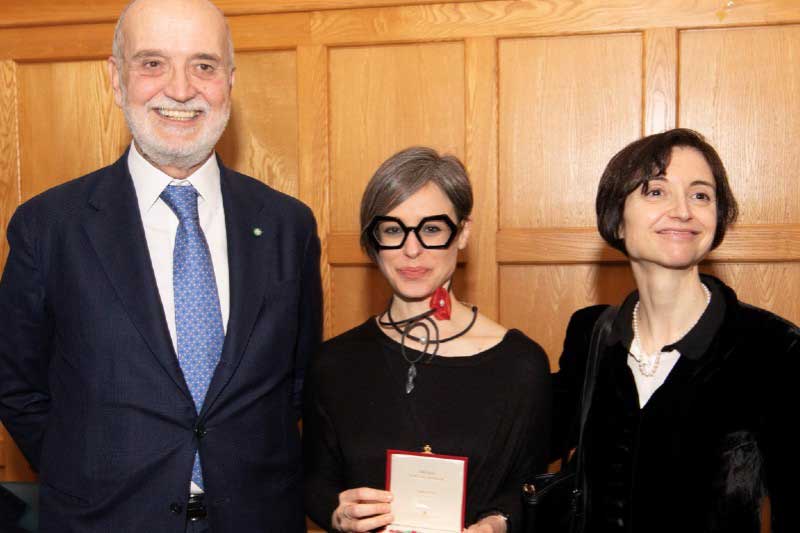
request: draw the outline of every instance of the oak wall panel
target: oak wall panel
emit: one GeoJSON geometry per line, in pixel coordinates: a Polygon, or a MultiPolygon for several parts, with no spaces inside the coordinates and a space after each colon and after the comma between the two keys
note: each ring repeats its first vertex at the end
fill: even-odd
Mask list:
{"type": "Polygon", "coordinates": [[[425,145],[464,158],[465,87],[463,43],[437,43],[432,44],[342,48],[331,49],[329,58],[330,84],[331,231],[358,231],[360,198],[368,180],[383,161],[399,150],[412,145],[425,145]]]}
{"type": "Polygon", "coordinates": [[[800,262],[782,262],[780,263],[708,263],[701,265],[701,271],[717,276],[736,291],[739,300],[768,310],[779,315],[796,324],[800,324],[800,262]]]}
{"type": "Polygon", "coordinates": [[[254,52],[237,54],[236,59],[237,66],[235,82],[232,92],[233,98],[231,117],[225,132],[218,145],[219,152],[227,166],[245,174],[252,176],[287,194],[298,196],[299,191],[298,176],[298,133],[297,74],[296,55],[294,51],[276,51],[272,52],[254,52]]]}
{"type": "Polygon", "coordinates": [[[800,219],[800,182],[797,178],[797,170],[800,166],[800,152],[797,141],[800,135],[800,25],[715,30],[683,31],[680,38],[680,84],[679,121],[681,126],[693,128],[705,134],[718,150],[727,168],[733,190],[740,201],[741,223],[797,223],[800,219]]]}
{"type": "Polygon", "coordinates": [[[332,291],[336,296],[331,303],[332,321],[331,334],[335,336],[348,330],[362,323],[370,316],[377,314],[385,310],[391,294],[391,290],[380,272],[376,267],[368,266],[344,266],[332,268],[331,279],[332,291]]]}
{"type": "Polygon", "coordinates": [[[635,286],[628,264],[614,264],[606,265],[584,264],[580,265],[504,265],[500,267],[500,320],[506,326],[520,329],[540,343],[548,355],[552,370],[557,370],[567,322],[574,311],[586,306],[603,303],[618,304],[635,286]]]}
{"type": "Polygon", "coordinates": [[[19,201],[19,173],[18,152],[19,146],[17,112],[17,89],[16,85],[17,65],[11,61],[1,61],[0,66],[0,269],[4,265],[8,250],[5,236],[8,222],[19,201]]]}
{"type": "Polygon", "coordinates": [[[499,130],[499,168],[500,228],[579,226],[591,226],[594,222],[594,196],[600,173],[611,155],[642,133],[642,34],[603,35],[501,40],[499,46],[500,123],[499,130]]]}
{"type": "MultiPolygon", "coordinates": [[[[34,26],[92,21],[97,22],[115,21],[122,9],[131,0],[60,0],[56,2],[52,0],[3,0],[4,13],[0,21],[0,27],[13,26],[34,26]]],[[[267,13],[350,8],[381,5],[396,5],[399,0],[221,0],[215,0],[215,5],[228,15],[247,15],[267,13]]],[[[442,0],[404,0],[404,4],[438,3],[442,0]]]]}
{"type": "Polygon", "coordinates": [[[21,192],[23,201],[55,185],[112,163],[118,158],[131,140],[121,112],[114,103],[105,61],[48,62],[18,65],[18,88],[19,100],[21,192]]]}

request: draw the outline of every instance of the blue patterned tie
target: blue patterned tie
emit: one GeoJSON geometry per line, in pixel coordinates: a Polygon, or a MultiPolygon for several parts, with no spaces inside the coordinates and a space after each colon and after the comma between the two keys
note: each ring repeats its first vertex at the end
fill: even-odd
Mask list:
{"type": "MultiPolygon", "coordinates": [[[[169,185],[162,192],[161,197],[177,216],[179,221],[175,242],[173,260],[173,278],[178,360],[198,413],[202,406],[213,374],[221,355],[224,333],[217,288],[211,257],[205,237],[199,223],[197,200],[197,192],[191,185],[183,186],[169,185]]],[[[196,453],[191,479],[202,488],[203,484],[199,453],[196,453]]]]}

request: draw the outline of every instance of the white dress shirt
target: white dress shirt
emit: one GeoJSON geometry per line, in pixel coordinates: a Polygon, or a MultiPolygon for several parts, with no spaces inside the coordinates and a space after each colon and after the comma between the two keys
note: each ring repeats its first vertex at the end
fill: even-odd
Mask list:
{"type": "MultiPolygon", "coordinates": [[[[200,225],[209,247],[218,293],[223,327],[226,332],[230,306],[229,275],[225,218],[220,185],[220,172],[216,157],[212,156],[190,176],[182,180],[172,178],[155,167],[142,156],[132,143],[127,159],[128,167],[133,181],[155,278],[172,342],[177,354],[177,342],[173,282],[173,252],[179,220],[174,212],[159,196],[168,185],[191,185],[198,191],[198,212],[200,225]]],[[[191,482],[190,493],[203,493],[202,489],[191,482]]]]}
{"type": "Polygon", "coordinates": [[[161,192],[170,184],[181,185],[191,184],[198,192],[198,211],[200,224],[209,247],[218,292],[223,328],[227,331],[230,303],[226,229],[220,184],[220,173],[216,158],[212,156],[190,176],[182,180],[172,178],[155,167],[142,156],[132,144],[128,156],[128,166],[133,182],[144,227],[145,235],[159,293],[171,338],[177,354],[177,343],[173,283],[173,250],[179,222],[177,216],[160,197],[161,192]]]}

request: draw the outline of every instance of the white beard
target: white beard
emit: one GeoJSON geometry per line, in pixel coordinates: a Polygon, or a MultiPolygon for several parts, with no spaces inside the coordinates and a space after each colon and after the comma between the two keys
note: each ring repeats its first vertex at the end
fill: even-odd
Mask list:
{"type": "Polygon", "coordinates": [[[156,97],[148,103],[144,109],[132,109],[128,103],[126,86],[122,83],[122,93],[124,105],[122,107],[125,118],[137,146],[146,158],[159,166],[168,166],[184,169],[192,168],[204,162],[212,153],[228,122],[231,110],[230,102],[220,111],[212,112],[209,104],[201,97],[196,97],[186,102],[179,102],[165,96],[156,97]],[[148,116],[152,109],[158,107],[182,110],[200,110],[206,114],[205,123],[198,126],[202,129],[198,137],[192,142],[169,143],[160,138],[154,130],[152,118],[148,116]]]}

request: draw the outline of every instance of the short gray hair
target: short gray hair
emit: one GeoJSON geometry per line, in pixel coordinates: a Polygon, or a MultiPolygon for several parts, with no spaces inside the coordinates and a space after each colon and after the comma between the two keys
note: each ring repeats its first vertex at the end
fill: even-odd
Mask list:
{"type": "MultiPolygon", "coordinates": [[[[116,59],[118,68],[120,68],[124,60],[124,53],[125,37],[123,29],[124,20],[129,10],[138,0],[131,0],[122,10],[116,23],[112,45],[112,56],[116,59]]],[[[235,67],[234,56],[234,48],[231,31],[223,11],[211,2],[209,2],[220,14],[223,18],[225,26],[226,35],[227,55],[226,59],[229,67],[232,71],[235,67]]]]}
{"type": "Polygon", "coordinates": [[[452,155],[440,155],[434,150],[428,147],[414,146],[398,152],[382,163],[370,180],[363,194],[360,207],[361,245],[373,261],[377,261],[377,251],[366,232],[367,227],[375,216],[385,215],[429,183],[433,183],[440,188],[453,205],[458,223],[469,218],[473,207],[473,192],[466,169],[460,160],[452,155]]]}

